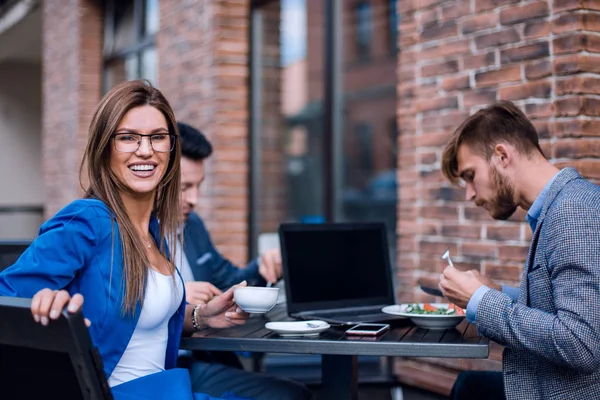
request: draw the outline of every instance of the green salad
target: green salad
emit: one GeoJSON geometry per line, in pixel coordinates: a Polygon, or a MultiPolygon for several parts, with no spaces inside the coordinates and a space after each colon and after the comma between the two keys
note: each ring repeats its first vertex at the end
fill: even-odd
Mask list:
{"type": "Polygon", "coordinates": [[[449,304],[448,307],[437,307],[432,305],[428,303],[424,303],[422,307],[419,303],[409,304],[404,311],[411,314],[430,315],[464,315],[464,310],[458,307],[453,304],[449,304]]]}

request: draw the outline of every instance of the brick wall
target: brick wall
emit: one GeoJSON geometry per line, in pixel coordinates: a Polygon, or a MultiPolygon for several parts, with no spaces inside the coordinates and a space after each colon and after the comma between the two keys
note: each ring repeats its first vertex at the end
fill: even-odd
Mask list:
{"type": "MultiPolygon", "coordinates": [[[[599,102],[600,44],[597,34],[600,30],[600,7],[599,3],[567,0],[539,1],[491,0],[462,0],[454,1],[423,0],[398,2],[400,21],[398,76],[398,108],[399,144],[398,176],[399,186],[398,229],[399,237],[398,276],[402,284],[399,290],[400,301],[434,300],[416,289],[419,276],[435,277],[442,271],[439,255],[448,248],[457,264],[476,269],[503,282],[518,284],[531,234],[522,210],[507,222],[493,221],[486,211],[464,201],[464,192],[445,183],[440,170],[441,150],[453,131],[464,118],[485,104],[502,99],[515,101],[534,122],[539,132],[545,154],[557,165],[574,165],[586,176],[596,180],[600,178],[599,102]]],[[[492,348],[490,360],[402,360],[397,363],[397,370],[404,381],[425,386],[445,394],[450,389],[457,370],[467,368],[500,368],[501,349],[497,346],[492,348]]]]}
{"type": "Polygon", "coordinates": [[[101,68],[102,30],[101,9],[94,0],[47,0],[43,3],[43,9],[42,100],[43,113],[42,118],[42,160],[45,198],[45,218],[50,217],[69,202],[81,196],[82,192],[79,181],[79,166],[87,138],[87,133],[92,113],[101,97],[101,68]]]}
{"type": "Polygon", "coordinates": [[[243,265],[247,260],[248,196],[248,114],[249,0],[165,0],[160,2],[160,31],[157,36],[157,46],[159,57],[159,74],[158,85],[172,105],[178,118],[195,126],[205,133],[214,146],[214,155],[207,161],[206,179],[202,191],[203,197],[199,206],[199,210],[207,224],[217,248],[233,261],[243,265]]]}
{"type": "Polygon", "coordinates": [[[260,169],[259,233],[276,232],[280,223],[285,220],[287,186],[286,173],[286,154],[285,150],[286,138],[286,128],[282,110],[282,98],[283,94],[280,39],[281,6],[280,2],[273,2],[261,7],[263,32],[262,31],[263,44],[263,51],[260,57],[262,78],[260,91],[262,103],[261,110],[262,115],[260,137],[260,169]]]}

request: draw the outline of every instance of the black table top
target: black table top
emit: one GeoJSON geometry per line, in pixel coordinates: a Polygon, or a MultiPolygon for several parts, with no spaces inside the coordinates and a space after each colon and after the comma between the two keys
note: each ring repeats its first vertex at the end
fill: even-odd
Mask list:
{"type": "Polygon", "coordinates": [[[347,355],[364,355],[453,358],[488,358],[488,339],[478,336],[475,326],[464,321],[454,329],[440,330],[430,330],[418,328],[408,320],[400,320],[386,333],[375,338],[363,336],[351,337],[345,335],[345,331],[348,327],[332,327],[317,336],[284,337],[264,327],[265,323],[271,321],[285,321],[294,320],[287,316],[285,306],[279,305],[264,316],[252,316],[243,326],[220,330],[212,329],[196,333],[187,338],[182,338],[180,347],[186,350],[239,351],[285,353],[347,355]]]}

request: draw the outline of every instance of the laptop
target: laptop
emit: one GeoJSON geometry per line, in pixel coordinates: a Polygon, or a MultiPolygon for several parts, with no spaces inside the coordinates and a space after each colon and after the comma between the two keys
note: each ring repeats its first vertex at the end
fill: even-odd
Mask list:
{"type": "Polygon", "coordinates": [[[385,225],[381,223],[331,223],[317,224],[283,223],[279,229],[288,316],[302,320],[317,319],[336,324],[349,325],[364,322],[383,322],[400,319],[398,317],[382,313],[381,308],[395,303],[394,288],[390,266],[388,245],[385,225]]]}
{"type": "Polygon", "coordinates": [[[58,319],[52,321],[45,327],[34,321],[30,309],[31,300],[22,298],[0,297],[0,366],[1,398],[12,399],[36,399],[49,398],[95,400],[106,400],[113,399],[102,365],[102,361],[97,350],[93,345],[81,313],[71,314],[64,311],[58,319]]]}

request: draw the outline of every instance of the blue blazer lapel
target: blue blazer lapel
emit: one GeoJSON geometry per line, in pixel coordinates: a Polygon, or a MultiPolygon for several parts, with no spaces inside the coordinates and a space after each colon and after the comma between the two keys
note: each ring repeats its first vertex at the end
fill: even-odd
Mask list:
{"type": "Polygon", "coordinates": [[[520,288],[519,299],[519,303],[529,304],[528,279],[528,275],[534,263],[538,245],[538,241],[543,223],[546,215],[551,205],[565,186],[572,180],[582,178],[582,176],[573,168],[568,168],[562,169],[556,177],[549,190],[543,205],[542,210],[538,219],[535,231],[533,234],[531,243],[525,265],[523,271],[520,288]]]}

